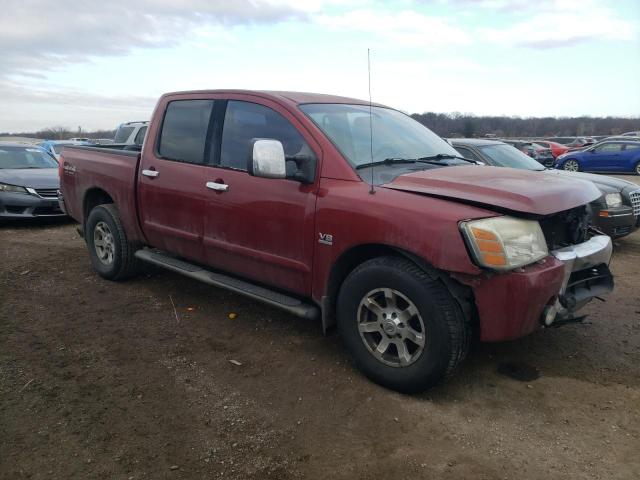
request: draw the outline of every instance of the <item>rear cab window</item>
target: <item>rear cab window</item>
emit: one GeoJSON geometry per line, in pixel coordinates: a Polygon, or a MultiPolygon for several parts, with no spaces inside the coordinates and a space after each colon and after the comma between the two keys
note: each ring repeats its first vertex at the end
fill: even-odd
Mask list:
{"type": "Polygon", "coordinates": [[[136,127],[130,127],[120,126],[117,131],[114,139],[114,143],[125,143],[133,132],[135,128],[136,127]]]}
{"type": "Polygon", "coordinates": [[[159,156],[164,159],[190,163],[201,164],[206,163],[205,149],[207,148],[207,140],[210,135],[214,100],[175,100],[168,104],[163,121],[157,149],[159,156]]]}

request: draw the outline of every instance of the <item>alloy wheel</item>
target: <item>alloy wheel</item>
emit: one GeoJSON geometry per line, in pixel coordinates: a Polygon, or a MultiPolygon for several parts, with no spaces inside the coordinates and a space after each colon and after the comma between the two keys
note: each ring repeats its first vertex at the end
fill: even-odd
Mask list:
{"type": "Polygon", "coordinates": [[[358,308],[357,317],[360,336],[367,349],[376,359],[385,364],[394,367],[405,367],[410,365],[418,359],[424,351],[426,342],[426,333],[425,324],[417,308],[411,300],[398,291],[390,288],[378,288],[367,293],[361,301],[358,308]]]}
{"type": "Polygon", "coordinates": [[[579,165],[577,161],[575,160],[570,159],[565,162],[564,166],[564,170],[576,172],[579,171],[579,165]]]}
{"type": "Polygon", "coordinates": [[[112,264],[114,259],[115,245],[114,239],[111,231],[108,225],[104,221],[99,221],[94,228],[93,242],[95,251],[98,258],[103,264],[108,265],[112,264]]]}

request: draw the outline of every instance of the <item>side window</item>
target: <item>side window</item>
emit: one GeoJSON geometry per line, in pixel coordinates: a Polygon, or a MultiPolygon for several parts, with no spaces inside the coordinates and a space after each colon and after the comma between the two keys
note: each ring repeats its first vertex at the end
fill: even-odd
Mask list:
{"type": "Polygon", "coordinates": [[[640,148],[640,142],[638,143],[627,143],[624,148],[626,151],[638,149],[640,148]]]}
{"type": "Polygon", "coordinates": [[[162,127],[158,149],[160,156],[167,159],[201,164],[205,163],[204,157],[207,134],[214,104],[214,100],[178,100],[168,103],[162,127]]]}
{"type": "MultiPolygon", "coordinates": [[[[283,145],[285,154],[288,158],[299,154],[314,155],[296,128],[284,117],[270,108],[249,102],[239,101],[228,101],[223,127],[221,146],[220,166],[242,170],[246,170],[248,161],[251,155],[252,139],[278,139],[283,145]]],[[[287,162],[287,170],[290,170],[292,162],[287,162]]]]}
{"type": "Polygon", "coordinates": [[[469,149],[464,147],[454,146],[455,150],[463,157],[469,159],[477,161],[482,161],[478,156],[469,149]]]}
{"type": "Polygon", "coordinates": [[[616,143],[608,143],[596,148],[596,152],[609,152],[607,153],[613,152],[617,152],[621,150],[621,148],[622,144],[616,143]]]}
{"type": "Polygon", "coordinates": [[[136,135],[134,142],[137,145],[142,145],[144,140],[147,129],[146,125],[145,127],[141,127],[136,135]]]}

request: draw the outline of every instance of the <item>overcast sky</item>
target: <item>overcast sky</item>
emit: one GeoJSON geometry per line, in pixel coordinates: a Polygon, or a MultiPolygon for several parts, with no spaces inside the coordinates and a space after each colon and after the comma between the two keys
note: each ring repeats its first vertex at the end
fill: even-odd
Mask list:
{"type": "Polygon", "coordinates": [[[241,88],[309,91],[367,98],[367,47],[372,49],[372,99],[412,113],[425,111],[528,116],[619,115],[640,117],[640,0],[404,0],[394,1],[356,0],[138,0],[134,1],[0,0],[0,131],[28,131],[56,125],[85,129],[114,128],[123,121],[148,119],[158,96],[164,92],[190,89],[241,88]]]}

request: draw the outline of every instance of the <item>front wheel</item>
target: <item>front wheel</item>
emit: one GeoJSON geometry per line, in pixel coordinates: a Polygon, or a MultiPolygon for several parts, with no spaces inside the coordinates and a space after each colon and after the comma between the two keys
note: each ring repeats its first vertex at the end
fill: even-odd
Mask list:
{"type": "Polygon", "coordinates": [[[571,171],[576,172],[580,171],[580,166],[579,164],[576,160],[570,159],[566,161],[565,162],[563,168],[567,171],[571,171]]]}
{"type": "Polygon", "coordinates": [[[640,175],[640,162],[638,162],[635,167],[635,173],[638,175],[640,175]]]}
{"type": "Polygon", "coordinates": [[[394,257],[381,257],[363,263],[352,272],[343,283],[338,298],[338,329],[356,365],[368,378],[388,388],[408,393],[422,391],[431,387],[453,372],[466,355],[470,343],[471,331],[469,323],[465,318],[459,305],[441,280],[432,278],[428,274],[406,259],[394,257]]]}
{"type": "Polygon", "coordinates": [[[103,277],[110,280],[121,280],[135,275],[138,270],[138,262],[134,254],[136,249],[135,245],[128,241],[117,210],[113,204],[104,204],[93,209],[90,213],[86,222],[85,236],[92,264],[95,270],[103,277]]]}

